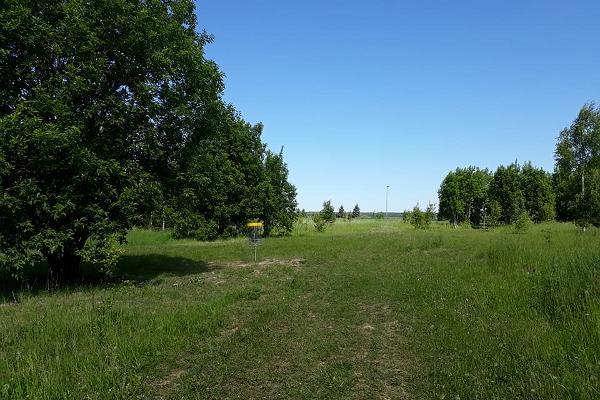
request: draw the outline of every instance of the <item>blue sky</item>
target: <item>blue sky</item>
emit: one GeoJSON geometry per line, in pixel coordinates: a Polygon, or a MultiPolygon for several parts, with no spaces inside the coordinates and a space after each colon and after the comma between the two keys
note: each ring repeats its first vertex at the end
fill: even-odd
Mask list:
{"type": "Polygon", "coordinates": [[[385,187],[390,184],[389,211],[402,211],[419,203],[436,202],[438,186],[447,172],[459,166],[475,165],[494,169],[500,164],[528,161],[551,171],[555,141],[560,130],[571,122],[584,102],[600,101],[600,42],[599,37],[600,1],[355,1],[197,0],[198,26],[214,35],[215,40],[206,50],[207,56],[217,62],[226,76],[225,99],[234,104],[248,122],[265,124],[263,138],[275,152],[285,145],[284,156],[290,171],[290,181],[297,186],[300,209],[319,210],[324,200],[331,199],[336,209],[341,203],[347,209],[358,203],[364,212],[385,209],[385,187]]]}

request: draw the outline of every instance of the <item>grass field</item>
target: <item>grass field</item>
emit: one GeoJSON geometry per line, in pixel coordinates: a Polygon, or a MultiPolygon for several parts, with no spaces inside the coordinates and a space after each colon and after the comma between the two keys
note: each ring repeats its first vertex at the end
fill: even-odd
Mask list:
{"type": "Polygon", "coordinates": [[[600,399],[600,230],[581,232],[573,225],[561,224],[536,225],[526,234],[514,234],[509,227],[486,231],[437,226],[421,232],[396,220],[361,220],[350,223],[340,222],[324,233],[314,233],[309,224],[299,223],[291,237],[266,239],[259,249],[259,263],[253,264],[247,243],[241,239],[208,243],[171,240],[166,232],[132,231],[120,262],[120,282],[68,288],[54,293],[19,293],[5,297],[0,306],[0,398],[59,399],[247,399],[252,398],[351,399],[600,399]]]}

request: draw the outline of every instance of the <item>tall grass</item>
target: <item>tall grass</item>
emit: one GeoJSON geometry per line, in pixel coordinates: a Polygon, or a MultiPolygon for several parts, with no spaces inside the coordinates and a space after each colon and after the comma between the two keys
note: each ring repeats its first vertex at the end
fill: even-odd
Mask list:
{"type": "Polygon", "coordinates": [[[298,225],[292,237],[266,239],[259,249],[259,258],[280,260],[267,265],[253,264],[251,250],[243,239],[205,243],[171,240],[167,232],[132,231],[120,263],[121,281],[112,285],[76,287],[53,293],[17,294],[17,301],[0,304],[0,398],[70,399],[141,398],[278,398],[569,399],[600,399],[600,231],[580,232],[575,226],[564,224],[535,225],[522,235],[507,227],[488,230],[454,229],[444,224],[419,232],[403,222],[391,220],[339,221],[322,234],[298,225]],[[285,264],[291,258],[304,260],[300,267],[285,264]]]}

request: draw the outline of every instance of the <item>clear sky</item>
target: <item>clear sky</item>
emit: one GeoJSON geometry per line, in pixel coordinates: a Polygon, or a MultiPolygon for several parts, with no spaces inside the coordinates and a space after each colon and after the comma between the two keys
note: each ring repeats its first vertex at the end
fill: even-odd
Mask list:
{"type": "Polygon", "coordinates": [[[437,202],[437,189],[445,174],[459,166],[475,165],[494,169],[500,164],[528,161],[551,171],[555,141],[560,130],[571,123],[583,103],[600,100],[600,1],[533,1],[527,0],[463,1],[241,0],[197,0],[198,26],[214,35],[215,40],[206,50],[208,57],[216,61],[226,76],[225,99],[235,105],[249,123],[264,122],[264,139],[275,152],[285,145],[284,156],[290,171],[290,181],[297,186],[300,209],[318,210],[324,200],[331,199],[336,209],[341,203],[347,209],[358,203],[363,211],[385,210],[385,187],[389,184],[389,211],[402,211],[418,203],[437,202]]]}

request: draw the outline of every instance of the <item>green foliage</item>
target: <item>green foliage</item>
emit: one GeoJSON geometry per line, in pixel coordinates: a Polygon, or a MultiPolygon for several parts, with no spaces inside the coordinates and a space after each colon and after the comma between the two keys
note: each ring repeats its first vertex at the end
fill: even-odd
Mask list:
{"type": "Polygon", "coordinates": [[[486,169],[480,169],[476,167],[470,167],[466,168],[458,168],[454,171],[449,173],[443,181],[438,192],[439,200],[439,218],[450,220],[455,226],[466,221],[474,225],[482,223],[484,217],[489,185],[492,178],[490,172],[486,169]]]}
{"type": "Polygon", "coordinates": [[[583,218],[596,227],[600,227],[600,168],[596,169],[591,169],[586,176],[586,191],[582,200],[583,218]]]}
{"type": "Polygon", "coordinates": [[[295,210],[297,205],[296,198],[296,190],[294,186],[288,182],[288,171],[287,166],[284,162],[282,153],[276,154],[267,151],[265,156],[264,169],[265,170],[262,188],[263,201],[261,207],[260,218],[264,223],[264,232],[266,236],[276,231],[279,234],[289,234],[293,228],[293,224],[297,217],[295,210]]]}
{"type": "Polygon", "coordinates": [[[555,213],[555,196],[552,184],[551,176],[542,169],[534,167],[530,162],[524,165],[520,170],[521,178],[521,186],[524,197],[524,205],[526,210],[535,222],[539,222],[548,221],[554,219],[555,213]]]}
{"type": "Polygon", "coordinates": [[[194,3],[190,0],[130,2],[125,0],[85,2],[78,0],[55,2],[34,2],[9,0],[0,12],[0,247],[0,270],[17,277],[24,268],[45,260],[57,281],[77,278],[82,259],[109,271],[114,264],[113,241],[121,240],[131,225],[148,226],[154,217],[162,217],[175,228],[177,237],[212,238],[216,235],[230,235],[249,218],[259,218],[265,222],[265,232],[289,233],[295,217],[295,188],[287,181],[288,171],[281,154],[269,153],[260,139],[262,126],[247,124],[232,106],[222,103],[223,79],[217,65],[204,57],[204,46],[212,40],[205,34],[197,34],[194,3]]]}
{"type": "Polygon", "coordinates": [[[529,215],[526,211],[522,211],[514,223],[514,229],[516,233],[526,233],[530,228],[533,222],[532,221],[529,215]]]}
{"type": "Polygon", "coordinates": [[[353,209],[352,213],[352,217],[355,218],[359,218],[360,216],[360,209],[358,205],[359,204],[356,204],[353,209]]]}
{"type": "Polygon", "coordinates": [[[345,216],[345,211],[343,205],[341,205],[338,210],[337,214],[336,215],[337,218],[344,218],[345,216]]]}
{"type": "Polygon", "coordinates": [[[523,167],[513,164],[507,167],[500,166],[492,176],[487,170],[481,170],[475,167],[471,167],[450,172],[443,181],[438,192],[440,204],[439,216],[444,219],[448,219],[456,226],[466,221],[475,226],[491,226],[500,223],[514,223],[522,211],[527,211],[533,218],[535,222],[540,222],[554,219],[554,210],[555,198],[550,175],[541,169],[535,167],[530,163],[526,163],[523,167]]]}
{"type": "Polygon", "coordinates": [[[590,205],[594,205],[596,195],[593,188],[593,181],[600,168],[600,109],[593,104],[586,104],[580,111],[577,117],[569,127],[562,130],[559,136],[555,152],[555,161],[554,184],[556,192],[556,208],[558,220],[577,220],[584,224],[593,224],[598,225],[598,213],[590,210],[590,205]]]}
{"type": "Polygon", "coordinates": [[[319,232],[324,232],[326,228],[329,223],[323,216],[322,213],[314,213],[312,217],[313,223],[316,231],[319,232]]]}
{"type": "Polygon", "coordinates": [[[267,236],[273,233],[288,234],[291,230],[296,216],[296,188],[288,182],[288,171],[282,154],[275,154],[265,148],[261,140],[262,124],[252,126],[242,120],[232,107],[214,107],[212,118],[218,115],[218,120],[208,125],[204,131],[198,131],[199,135],[209,133],[213,139],[201,146],[194,145],[187,149],[176,183],[175,208],[203,215],[205,219],[215,221],[217,226],[217,236],[225,236],[225,230],[241,229],[249,219],[260,219],[264,224],[264,232],[267,236]]]}
{"type": "Polygon", "coordinates": [[[374,213],[373,218],[374,216],[374,219],[380,220],[384,219],[385,216],[383,212],[376,212],[378,213],[374,213]]]}
{"type": "Polygon", "coordinates": [[[196,19],[192,2],[182,0],[174,7],[162,2],[85,2],[72,1],[35,3],[12,1],[2,14],[0,29],[3,50],[0,54],[1,97],[0,116],[0,150],[3,174],[0,199],[3,266],[17,276],[22,267],[45,259],[57,280],[76,278],[82,258],[104,265],[113,259],[110,238],[116,235],[120,238],[137,218],[141,187],[147,188],[155,175],[166,176],[172,160],[188,140],[186,133],[194,122],[191,118],[210,102],[218,100],[222,85],[221,75],[216,66],[203,58],[203,46],[210,38],[195,33],[196,19]]]}
{"type": "Polygon", "coordinates": [[[507,167],[503,166],[498,167],[490,183],[489,194],[490,199],[497,202],[500,206],[501,210],[500,217],[500,221],[509,224],[514,223],[525,209],[525,199],[521,188],[520,169],[516,163],[507,167]]]}
{"type": "Polygon", "coordinates": [[[428,226],[430,222],[436,220],[436,211],[435,206],[433,203],[429,203],[426,209],[425,213],[426,215],[425,216],[428,222],[427,221],[428,226]]]}
{"type": "Polygon", "coordinates": [[[319,213],[323,220],[329,223],[334,223],[336,219],[336,215],[335,215],[333,206],[332,205],[330,200],[328,200],[323,203],[323,207],[320,213],[319,213]]]}
{"type": "Polygon", "coordinates": [[[104,264],[111,259],[111,235],[122,237],[131,223],[135,223],[140,194],[138,189],[151,179],[144,172],[148,168],[151,175],[169,170],[168,162],[184,145],[192,114],[218,98],[222,85],[221,75],[215,65],[203,59],[203,46],[210,38],[195,33],[195,14],[191,3],[183,1],[173,8],[162,2],[84,2],[73,0],[62,2],[43,2],[35,5],[25,2],[12,1],[2,15],[0,29],[3,50],[0,54],[1,97],[0,118],[0,151],[4,173],[1,185],[2,247],[4,266],[17,274],[22,266],[46,259],[53,277],[69,279],[75,278],[83,255],[89,261],[104,264]],[[193,108],[184,92],[197,99],[193,108]]]}
{"type": "Polygon", "coordinates": [[[501,217],[502,209],[500,203],[497,201],[489,198],[486,204],[485,226],[494,226],[498,225],[501,217]]]}
{"type": "Polygon", "coordinates": [[[119,207],[121,211],[126,217],[130,226],[144,227],[152,224],[152,215],[156,213],[160,208],[164,202],[163,197],[163,191],[161,186],[150,174],[141,172],[132,179],[132,183],[124,189],[122,194],[119,199],[119,207]]]}
{"type": "Polygon", "coordinates": [[[203,215],[185,210],[181,210],[172,218],[173,228],[173,236],[175,239],[192,238],[198,240],[215,240],[219,235],[217,222],[213,220],[207,220],[203,215]]]}
{"type": "Polygon", "coordinates": [[[431,224],[433,214],[433,210],[432,205],[429,205],[426,211],[421,210],[417,204],[410,213],[409,221],[414,228],[419,229],[428,229],[431,224]]]}

